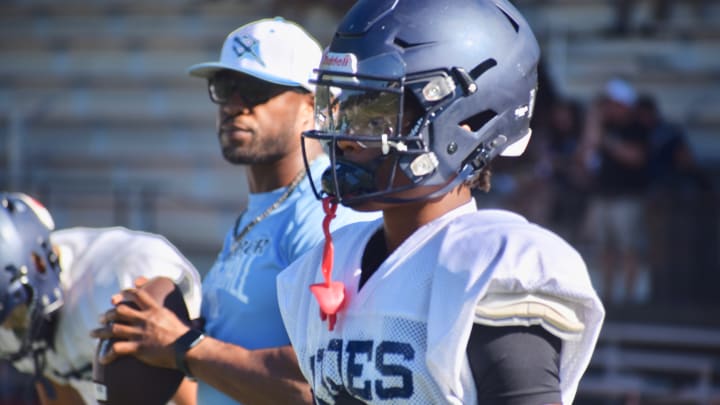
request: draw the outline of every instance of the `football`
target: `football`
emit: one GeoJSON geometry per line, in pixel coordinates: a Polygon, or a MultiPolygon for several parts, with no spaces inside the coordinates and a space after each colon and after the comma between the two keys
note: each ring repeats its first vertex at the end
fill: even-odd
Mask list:
{"type": "MultiPolygon", "coordinates": [[[[100,404],[115,405],[164,405],[173,397],[185,375],[177,370],[150,366],[132,356],[123,356],[106,365],[99,364],[98,360],[116,339],[101,339],[98,344],[93,365],[93,376],[96,398],[100,404]]],[[[158,302],[173,312],[184,322],[190,324],[189,314],[181,291],[168,277],[158,277],[150,280],[140,288],[146,291],[158,302]]],[[[138,304],[126,300],[118,305],[128,305],[136,309],[138,304]]]]}

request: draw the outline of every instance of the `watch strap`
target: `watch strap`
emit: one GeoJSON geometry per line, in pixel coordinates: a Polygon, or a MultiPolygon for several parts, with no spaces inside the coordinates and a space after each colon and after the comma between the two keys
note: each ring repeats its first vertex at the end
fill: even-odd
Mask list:
{"type": "Polygon", "coordinates": [[[194,379],[194,377],[190,371],[187,364],[186,355],[187,352],[201,342],[206,336],[200,331],[196,329],[191,329],[179,337],[173,344],[173,346],[175,357],[176,368],[189,378],[194,379]]]}

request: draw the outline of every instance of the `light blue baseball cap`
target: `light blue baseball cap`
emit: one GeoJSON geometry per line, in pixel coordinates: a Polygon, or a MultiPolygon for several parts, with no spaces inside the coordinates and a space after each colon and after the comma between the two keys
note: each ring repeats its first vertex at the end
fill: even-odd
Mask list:
{"type": "Polygon", "coordinates": [[[247,74],[272,83],[289,86],[300,86],[314,92],[316,87],[308,82],[315,76],[313,72],[319,65],[322,55],[322,50],[316,39],[300,26],[281,17],[275,17],[252,22],[236,29],[228,35],[223,45],[219,61],[196,64],[188,68],[188,72],[191,76],[209,78],[217,71],[225,69],[247,74]]]}

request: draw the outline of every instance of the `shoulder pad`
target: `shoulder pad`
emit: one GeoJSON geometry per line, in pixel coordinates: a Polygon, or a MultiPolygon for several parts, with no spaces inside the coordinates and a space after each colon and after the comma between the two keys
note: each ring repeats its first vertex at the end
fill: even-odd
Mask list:
{"type": "Polygon", "coordinates": [[[578,340],[585,328],[584,323],[579,319],[570,303],[557,298],[543,295],[523,294],[488,294],[475,307],[475,323],[491,326],[521,326],[540,325],[553,334],[564,340],[578,340]]]}

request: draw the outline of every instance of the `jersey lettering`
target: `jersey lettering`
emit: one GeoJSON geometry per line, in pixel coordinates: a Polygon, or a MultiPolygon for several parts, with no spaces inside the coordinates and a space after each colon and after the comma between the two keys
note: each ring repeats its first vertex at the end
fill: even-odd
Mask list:
{"type": "Polygon", "coordinates": [[[349,392],[366,400],[371,400],[371,383],[367,380],[362,380],[363,368],[363,363],[366,364],[372,362],[372,351],[373,341],[349,341],[347,345],[348,363],[346,370],[349,392]],[[355,386],[356,381],[362,383],[362,388],[355,386]]]}
{"type": "Polygon", "coordinates": [[[409,362],[414,360],[415,352],[410,344],[390,341],[383,341],[378,347],[376,357],[376,366],[379,372],[384,376],[392,376],[399,377],[401,385],[385,385],[385,382],[390,381],[391,379],[375,381],[377,396],[382,399],[405,398],[410,398],[413,393],[413,380],[412,372],[408,369],[390,361],[394,357],[400,355],[403,362],[409,362]]]}
{"type": "Polygon", "coordinates": [[[323,383],[330,392],[336,393],[342,390],[343,385],[342,381],[334,381],[331,377],[331,375],[340,375],[340,371],[342,366],[342,339],[332,339],[328,344],[326,351],[329,355],[326,362],[321,363],[321,369],[323,370],[324,374],[322,381],[323,383]],[[334,352],[334,356],[330,355],[334,352]]]}
{"type": "Polygon", "coordinates": [[[270,242],[268,238],[263,238],[256,240],[250,240],[244,239],[242,240],[238,249],[245,255],[262,255],[270,242]]]}
{"type": "Polygon", "coordinates": [[[354,340],[330,339],[325,348],[320,348],[309,359],[315,393],[318,397],[330,397],[335,401],[349,396],[371,402],[375,398],[383,400],[406,399],[411,398],[414,392],[413,375],[411,366],[415,359],[415,350],[410,343],[391,341],[382,341],[376,345],[373,340],[354,340]]]}
{"type": "Polygon", "coordinates": [[[245,291],[247,278],[252,267],[252,261],[257,257],[263,255],[270,241],[267,237],[255,240],[249,240],[245,239],[241,241],[237,249],[237,251],[242,253],[243,256],[250,256],[245,264],[241,266],[242,259],[238,256],[234,256],[231,260],[240,267],[241,272],[236,279],[232,278],[228,280],[233,283],[233,289],[237,292],[237,296],[240,301],[246,304],[249,302],[249,298],[245,291]]]}

